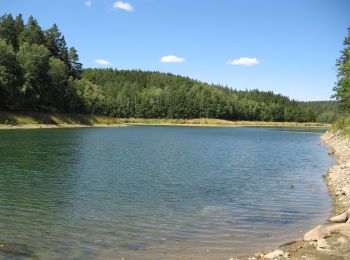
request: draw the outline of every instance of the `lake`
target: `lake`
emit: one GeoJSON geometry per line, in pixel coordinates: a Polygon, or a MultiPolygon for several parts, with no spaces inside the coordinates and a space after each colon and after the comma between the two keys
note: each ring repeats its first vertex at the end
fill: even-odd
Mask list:
{"type": "Polygon", "coordinates": [[[42,129],[30,130],[0,130],[0,245],[0,258],[19,259],[30,257],[41,259],[227,259],[232,256],[251,255],[258,251],[277,247],[283,243],[302,237],[304,233],[315,225],[324,223],[332,210],[332,202],[322,176],[333,163],[333,159],[327,155],[328,147],[320,143],[320,132],[275,128],[218,128],[141,126],[121,128],[42,129]]]}

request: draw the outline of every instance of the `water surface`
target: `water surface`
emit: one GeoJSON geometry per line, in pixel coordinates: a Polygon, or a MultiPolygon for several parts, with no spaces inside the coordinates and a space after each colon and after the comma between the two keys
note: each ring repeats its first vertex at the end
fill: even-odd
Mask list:
{"type": "Polygon", "coordinates": [[[185,127],[130,127],[125,128],[49,129],[0,131],[0,244],[6,245],[0,251],[0,258],[34,256],[40,259],[225,259],[231,256],[249,255],[265,248],[273,248],[287,241],[301,237],[304,232],[316,224],[323,223],[331,211],[331,200],[322,177],[333,161],[327,154],[328,147],[320,144],[319,132],[283,131],[279,128],[207,128],[185,127]]]}

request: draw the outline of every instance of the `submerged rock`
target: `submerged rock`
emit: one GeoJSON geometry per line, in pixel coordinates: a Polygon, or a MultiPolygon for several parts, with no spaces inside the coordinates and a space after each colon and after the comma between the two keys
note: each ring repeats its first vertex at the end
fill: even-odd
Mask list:
{"type": "Polygon", "coordinates": [[[4,242],[0,242],[0,253],[2,253],[16,257],[22,256],[23,257],[27,257],[32,259],[36,259],[36,258],[32,249],[31,250],[28,246],[20,244],[8,243],[4,242]]]}
{"type": "Polygon", "coordinates": [[[317,240],[323,239],[330,236],[330,231],[325,227],[321,225],[318,226],[308,232],[304,235],[304,240],[310,241],[314,240],[318,241],[317,240]]]}
{"type": "Polygon", "coordinates": [[[200,210],[200,215],[203,216],[207,216],[215,214],[220,214],[224,212],[224,207],[220,206],[219,206],[210,205],[205,207],[200,210]]]}

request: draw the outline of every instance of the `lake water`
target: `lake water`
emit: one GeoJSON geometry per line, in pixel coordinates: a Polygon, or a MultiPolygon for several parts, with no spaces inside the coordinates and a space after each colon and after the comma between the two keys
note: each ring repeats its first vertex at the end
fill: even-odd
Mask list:
{"type": "Polygon", "coordinates": [[[250,255],[260,250],[277,247],[281,244],[300,237],[310,228],[325,221],[331,212],[332,203],[322,176],[334,161],[327,155],[328,147],[319,143],[320,132],[291,131],[277,128],[208,128],[186,127],[149,127],[17,130],[0,131],[0,258],[19,259],[31,256],[40,259],[227,259],[232,256],[250,255]]]}

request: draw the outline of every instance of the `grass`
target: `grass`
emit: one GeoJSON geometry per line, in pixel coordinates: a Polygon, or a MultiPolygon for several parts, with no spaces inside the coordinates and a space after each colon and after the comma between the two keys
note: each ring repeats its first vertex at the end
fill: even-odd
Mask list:
{"type": "Polygon", "coordinates": [[[135,125],[139,124],[141,125],[145,124],[150,125],[191,125],[206,126],[204,125],[213,126],[286,126],[315,127],[319,126],[321,127],[326,126],[330,126],[328,124],[309,122],[305,123],[291,122],[277,122],[255,121],[233,121],[218,119],[201,118],[193,119],[150,119],[134,118],[129,119],[123,119],[125,123],[135,125]]]}
{"type": "Polygon", "coordinates": [[[97,116],[93,115],[71,114],[42,113],[30,112],[0,112],[0,124],[7,125],[17,126],[26,125],[39,125],[43,124],[48,125],[56,125],[60,126],[65,125],[83,125],[92,126],[98,124],[105,124],[109,125],[113,124],[121,124],[123,123],[120,119],[111,117],[97,116]]]}
{"type": "Polygon", "coordinates": [[[233,121],[218,119],[209,119],[205,118],[191,119],[155,119],[133,118],[116,118],[112,117],[91,115],[73,114],[40,113],[38,112],[0,112],[0,125],[13,126],[22,126],[29,125],[33,126],[46,125],[67,126],[72,125],[83,125],[87,126],[106,125],[173,125],[196,126],[275,126],[298,127],[325,127],[329,126],[328,124],[309,122],[311,123],[283,122],[246,121],[233,121]]]}
{"type": "Polygon", "coordinates": [[[340,131],[340,133],[348,137],[350,137],[350,116],[346,116],[339,118],[334,124],[333,122],[332,129],[334,131],[340,131]]]}

